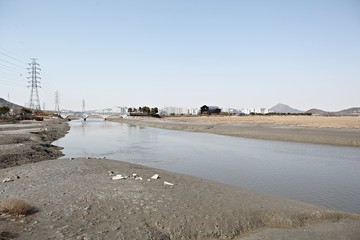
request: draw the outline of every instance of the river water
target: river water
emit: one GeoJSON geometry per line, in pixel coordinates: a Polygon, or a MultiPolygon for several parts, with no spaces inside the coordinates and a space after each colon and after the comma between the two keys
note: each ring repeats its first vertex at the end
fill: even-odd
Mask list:
{"type": "Polygon", "coordinates": [[[351,212],[360,213],[360,148],[286,142],[250,139],[202,133],[194,133],[168,130],[146,127],[146,128],[125,124],[93,119],[89,119],[85,122],[78,120],[70,122],[71,130],[65,137],[54,142],[55,145],[64,147],[65,157],[104,157],[191,175],[241,187],[283,196],[294,199],[351,212]]]}

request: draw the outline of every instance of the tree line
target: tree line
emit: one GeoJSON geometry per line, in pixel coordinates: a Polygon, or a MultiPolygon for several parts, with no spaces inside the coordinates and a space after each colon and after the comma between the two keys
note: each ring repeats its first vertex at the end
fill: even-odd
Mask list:
{"type": "Polygon", "coordinates": [[[134,108],[128,108],[128,111],[130,114],[135,113],[140,113],[144,115],[156,115],[158,113],[158,109],[157,107],[151,108],[150,108],[147,106],[142,106],[144,107],[134,108]]]}

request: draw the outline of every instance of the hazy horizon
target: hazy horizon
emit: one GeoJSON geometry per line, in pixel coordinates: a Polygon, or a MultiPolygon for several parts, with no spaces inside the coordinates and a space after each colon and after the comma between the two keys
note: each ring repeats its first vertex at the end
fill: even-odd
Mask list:
{"type": "Polygon", "coordinates": [[[54,94],[57,89],[60,93],[60,109],[82,110],[82,99],[86,100],[86,109],[97,109],[119,106],[137,107],[146,105],[152,107],[176,106],[180,107],[197,108],[203,105],[216,105],[220,107],[242,108],[263,107],[270,108],[279,103],[304,111],[314,108],[332,112],[360,106],[360,2],[355,0],[339,1],[305,1],[299,2],[277,1],[132,1],[65,1],[57,2],[13,0],[0,2],[0,97],[7,100],[10,93],[10,101],[22,105],[29,101],[30,89],[26,87],[26,64],[32,57],[37,58],[41,68],[41,87],[39,91],[41,107],[44,101],[47,109],[54,109],[54,94]]]}

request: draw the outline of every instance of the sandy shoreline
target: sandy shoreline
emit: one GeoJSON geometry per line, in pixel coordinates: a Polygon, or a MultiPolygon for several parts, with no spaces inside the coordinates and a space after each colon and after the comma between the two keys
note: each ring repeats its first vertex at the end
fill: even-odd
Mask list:
{"type": "Polygon", "coordinates": [[[184,117],[156,119],[152,118],[123,118],[125,119],[113,118],[109,120],[113,121],[144,126],[175,130],[197,132],[201,132],[239,137],[260,139],[298,142],[347,146],[360,147],[360,117],[306,117],[270,116],[238,117],[234,117],[184,117]]]}
{"type": "Polygon", "coordinates": [[[360,216],[271,195],[235,187],[181,174],[174,173],[119,161],[103,159],[70,159],[44,160],[47,154],[54,156],[59,155],[59,149],[49,143],[62,136],[69,130],[66,122],[59,120],[50,120],[42,123],[28,122],[24,125],[0,125],[0,162],[8,168],[0,169],[0,180],[11,178],[10,182],[0,183],[0,201],[11,198],[20,198],[28,202],[34,209],[33,214],[26,216],[13,216],[0,213],[0,239],[154,239],[308,239],[360,239],[360,216]],[[130,177],[125,180],[112,180],[109,171],[130,177]],[[147,181],[153,174],[160,174],[160,179],[147,181]],[[142,180],[131,179],[133,173],[137,174],[142,180]],[[171,182],[174,186],[164,186],[164,181],[171,182]]]}

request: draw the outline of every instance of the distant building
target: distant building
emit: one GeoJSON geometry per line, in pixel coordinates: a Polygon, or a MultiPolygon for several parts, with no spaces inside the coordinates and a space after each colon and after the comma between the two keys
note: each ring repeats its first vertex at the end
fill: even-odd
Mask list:
{"type": "Polygon", "coordinates": [[[128,113],[128,109],[129,108],[125,107],[116,106],[114,107],[110,110],[114,113],[117,113],[121,115],[127,115],[128,113]]]}
{"type": "Polygon", "coordinates": [[[252,114],[264,114],[264,115],[269,113],[270,112],[269,109],[265,108],[241,108],[239,112],[247,115],[252,114]]]}
{"type": "Polygon", "coordinates": [[[222,112],[228,113],[234,115],[238,114],[240,111],[236,109],[232,108],[224,108],[223,107],[222,112]]]}
{"type": "Polygon", "coordinates": [[[188,110],[188,114],[191,115],[198,115],[199,111],[200,110],[196,108],[192,108],[188,110]]]}
{"type": "Polygon", "coordinates": [[[189,111],[189,109],[180,107],[168,106],[166,107],[164,107],[161,111],[162,115],[167,116],[171,115],[169,114],[182,115],[186,115],[190,114],[189,111]]]}
{"type": "Polygon", "coordinates": [[[213,114],[217,114],[221,113],[221,109],[217,106],[209,106],[205,105],[201,107],[200,110],[200,114],[206,114],[210,115],[213,114]]]}
{"type": "Polygon", "coordinates": [[[241,110],[240,108],[240,113],[242,113],[246,115],[249,115],[250,113],[250,109],[246,108],[242,108],[241,110]]]}

